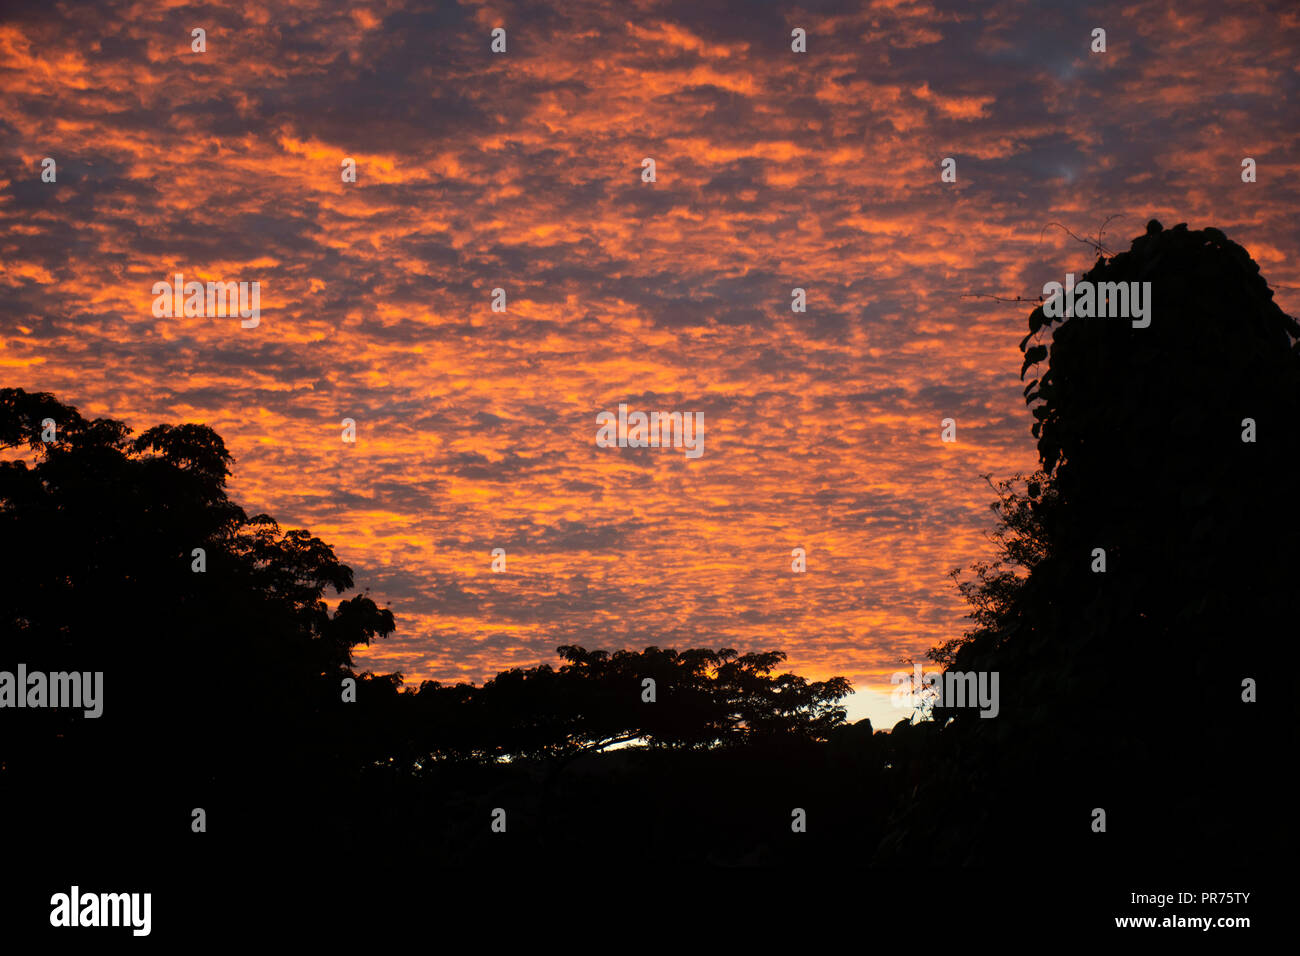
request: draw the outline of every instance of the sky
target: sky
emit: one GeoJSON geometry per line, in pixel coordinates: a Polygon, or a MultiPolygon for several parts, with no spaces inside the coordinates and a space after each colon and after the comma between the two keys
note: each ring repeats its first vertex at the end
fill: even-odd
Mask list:
{"type": "Polygon", "coordinates": [[[1018,372],[1029,307],[962,295],[1029,296],[1094,264],[1096,252],[1052,223],[1095,237],[1120,252],[1150,220],[1220,228],[1254,256],[1285,312],[1300,314],[1297,70],[1300,7],[1288,2],[967,3],[566,0],[562,3],[42,3],[6,3],[0,25],[0,385],[52,392],[87,415],[122,419],[138,432],[159,422],[206,422],[236,457],[229,493],[244,508],[323,537],[399,626],[356,658],[360,667],[421,680],[480,682],[506,668],[558,662],[555,647],[785,650],[787,668],[810,678],[850,677],[849,715],[886,728],[908,713],[890,706],[890,675],[968,625],[948,571],[993,557],[989,485],[1038,463],[1018,372]],[[153,286],[180,273],[188,280],[260,283],[259,324],[227,316],[155,316],[153,286]],[[703,449],[598,447],[596,415],[628,410],[703,413],[703,449]],[[805,289],[807,312],[791,311],[793,288],[805,289]],[[792,571],[793,548],[806,550],[806,573],[792,571]],[[1242,159],[1255,159],[1256,182],[1242,182],[1242,159]],[[806,53],[791,50],[794,29],[806,31],[806,53]],[[496,27],[506,30],[504,54],[490,49],[496,27]],[[940,179],[944,159],[955,159],[955,182],[940,179]]]}

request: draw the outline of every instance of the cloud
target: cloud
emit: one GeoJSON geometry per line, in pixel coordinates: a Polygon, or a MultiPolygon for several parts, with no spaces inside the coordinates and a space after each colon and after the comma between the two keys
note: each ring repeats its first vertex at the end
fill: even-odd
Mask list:
{"type": "Polygon", "coordinates": [[[422,3],[408,10],[309,3],[169,8],[123,0],[77,20],[46,4],[10,4],[0,25],[0,77],[8,94],[0,132],[0,359],[9,385],[54,392],[88,414],[121,417],[138,431],[160,421],[205,421],[220,431],[238,460],[231,491],[244,506],[320,534],[397,615],[399,633],[360,654],[364,666],[453,682],[550,659],[556,645],[784,648],[800,673],[886,682],[897,661],[961,633],[964,612],[945,572],[988,556],[989,491],[980,477],[1033,469],[1035,455],[1017,373],[1027,310],[962,294],[1036,295],[1043,283],[1092,265],[1092,253],[1049,222],[1092,235],[1112,213],[1106,243],[1123,248],[1149,218],[1220,227],[1254,252],[1286,311],[1300,311],[1293,223],[1297,199],[1294,56],[1300,18],[1285,2],[1226,12],[1211,2],[1102,4],[1085,24],[1053,2],[1017,2],[977,16],[960,3],[714,2],[537,4],[422,3]],[[153,319],[150,287],[172,275],[262,282],[262,324],[252,331],[229,319],[153,319]],[[705,453],[595,447],[596,413],[618,406],[705,414],[705,453]],[[1087,51],[1093,21],[1108,28],[1108,53],[1087,51]],[[490,29],[508,27],[508,54],[489,52],[490,29]],[[1260,182],[1240,183],[1243,156],[1260,161],[1260,182]],[[507,548],[508,573],[490,572],[490,548],[507,548]],[[790,572],[792,547],[808,549],[808,574],[790,572]],[[958,421],[957,445],[938,441],[943,417],[958,421]],[[792,27],[808,30],[808,54],[790,51],[792,27]],[[957,183],[939,182],[940,160],[957,159],[957,183]],[[192,27],[208,30],[208,52],[190,52],[192,27]],[[44,156],[57,159],[58,183],[40,182],[44,156]],[[790,312],[793,287],[807,289],[808,312],[790,312]],[[340,440],[343,417],[357,420],[357,444],[340,440]],[[641,182],[643,157],[657,160],[658,182],[641,182]],[[357,160],[357,183],[340,181],[343,158],[357,160]],[[507,290],[507,312],[490,310],[495,287],[507,290]]]}

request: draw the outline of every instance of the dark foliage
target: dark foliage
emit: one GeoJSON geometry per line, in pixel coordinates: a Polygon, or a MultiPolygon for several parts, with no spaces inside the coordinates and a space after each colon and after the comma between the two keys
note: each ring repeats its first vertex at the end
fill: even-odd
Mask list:
{"type": "Polygon", "coordinates": [[[1048,359],[1048,369],[1026,389],[1042,464],[1039,474],[998,485],[998,561],[974,566],[976,579],[962,583],[976,627],[961,640],[937,647],[931,656],[955,671],[999,671],[1003,709],[996,719],[983,719],[973,709],[935,709],[936,721],[947,723],[921,793],[900,817],[889,851],[917,850],[955,861],[1027,860],[1057,853],[1071,860],[1168,859],[1246,862],[1269,850],[1278,820],[1273,769],[1278,713],[1293,712],[1293,694],[1276,675],[1284,638],[1297,620],[1300,520],[1292,488],[1300,461],[1300,326],[1279,310],[1251,257],[1217,230],[1163,229],[1153,221],[1127,252],[1099,260],[1083,281],[1152,283],[1153,313],[1147,329],[1113,317],[1058,319],[1049,344],[1031,344],[1054,324],[1038,307],[1030,317],[1023,370],[1048,359]],[[1099,806],[1107,811],[1107,835],[1090,832],[1091,812],[1099,806]],[[1262,703],[1243,703],[1243,679],[1257,680],[1262,703]],[[1095,548],[1105,550],[1106,573],[1093,572],[1095,548]],[[1244,419],[1255,422],[1257,441],[1243,442],[1244,419]]]}
{"type": "Polygon", "coordinates": [[[1294,699],[1276,672],[1297,613],[1300,523],[1292,488],[1300,458],[1300,327],[1278,309],[1253,260],[1220,232],[1151,227],[1126,253],[1099,259],[1084,281],[1152,282],[1152,324],[1031,314],[1022,372],[1048,362],[1025,390],[1041,460],[1038,474],[997,483],[995,556],[957,584],[971,605],[972,630],[931,652],[949,670],[999,672],[999,716],[949,706],[884,734],[844,720],[845,679],[816,682],[775,671],[784,654],[650,648],[612,653],[561,646],[561,664],[506,671],[481,685],[403,687],[401,675],[354,674],[352,649],[393,632],[394,616],[361,593],[329,607],[324,595],[352,591],[353,574],[320,539],[244,512],[225,496],[231,459],[218,435],[202,425],[155,426],[134,439],[119,421],[88,421],[50,395],[0,389],[0,580],[0,669],[104,671],[104,718],[47,710],[7,710],[0,742],[0,795],[6,820],[23,820],[28,848],[52,838],[114,861],[145,848],[194,863],[204,855],[347,854],[362,846],[395,854],[406,845],[434,864],[502,865],[540,860],[825,864],[858,857],[893,866],[972,862],[1103,867],[1149,859],[1246,863],[1277,845],[1282,814],[1274,765],[1293,745],[1294,699]],[[509,811],[508,841],[488,829],[494,807],[509,811]],[[191,808],[208,810],[209,834],[190,833],[191,808]],[[1258,681],[1260,704],[1242,703],[1243,679],[1258,681]],[[808,833],[791,833],[791,810],[807,811],[808,833]],[[1092,809],[1106,809],[1107,833],[1091,832],[1092,809]],[[342,702],[341,683],[356,678],[357,702],[342,702]],[[206,549],[206,573],[192,572],[193,548],[206,549]],[[1094,548],[1106,551],[1106,573],[1093,572],[1094,548]],[[1253,419],[1257,441],[1242,442],[1243,419],[1253,419]],[[44,419],[57,423],[56,441],[41,440],[44,419]],[[643,701],[644,679],[655,680],[656,702],[643,701]]]}
{"type": "MultiPolygon", "coordinates": [[[[593,651],[562,646],[562,666],[507,670],[481,686],[430,683],[403,692],[401,675],[354,674],[351,649],[394,631],[393,615],[362,594],[328,607],[324,595],[351,590],[354,576],[327,544],[301,530],[283,530],[267,515],[248,516],[225,495],[231,460],[219,436],[208,427],[159,425],[134,438],[120,421],[88,421],[52,396],[0,389],[0,447],[11,453],[0,464],[0,572],[7,584],[0,608],[0,670],[104,672],[104,714],[95,720],[69,710],[6,709],[0,747],[0,776],[8,815],[31,819],[31,834],[58,833],[71,820],[83,820],[89,839],[112,853],[124,846],[193,848],[189,811],[201,806],[227,846],[325,845],[324,834],[353,833],[359,840],[393,827],[439,830],[465,799],[475,818],[438,841],[473,848],[501,794],[515,788],[512,829],[536,828],[539,815],[570,816],[582,800],[555,800],[572,782],[560,773],[581,756],[633,741],[656,754],[653,774],[676,778],[664,760],[727,751],[807,754],[843,725],[844,678],[818,682],[773,671],[785,654],[698,650],[593,651]],[[356,703],[343,702],[343,680],[356,679],[356,703]],[[471,788],[459,798],[440,788],[449,779],[471,788]],[[655,680],[655,703],[642,700],[644,679],[655,680]],[[205,551],[206,571],[193,571],[195,548],[205,551]],[[46,419],[55,423],[54,441],[43,440],[46,419]],[[434,781],[438,800],[419,804],[434,781]],[[519,787],[537,776],[540,788],[519,787]]],[[[704,780],[718,765],[696,762],[704,780]]],[[[626,754],[600,767],[638,761],[626,754]]]]}

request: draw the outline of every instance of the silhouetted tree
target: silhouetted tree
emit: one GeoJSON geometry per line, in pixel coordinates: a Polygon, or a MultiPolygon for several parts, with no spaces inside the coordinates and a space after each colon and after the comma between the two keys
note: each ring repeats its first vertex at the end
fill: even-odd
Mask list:
{"type": "Polygon", "coordinates": [[[481,686],[429,683],[403,691],[401,674],[354,673],[352,650],[394,630],[393,616],[362,593],[329,606],[324,594],[351,590],[354,576],[328,545],[304,530],[284,530],[268,515],[249,516],[226,496],[231,458],[218,434],[202,425],[158,425],[133,438],[125,424],[107,419],[89,421],[48,394],[0,389],[0,533],[0,573],[7,584],[0,605],[0,670],[104,671],[104,713],[98,720],[59,710],[6,710],[0,745],[0,796],[7,819],[24,818],[34,842],[77,822],[107,861],[163,852],[191,865],[205,852],[320,851],[415,832],[451,860],[484,862],[493,853],[604,852],[611,834],[648,832],[664,858],[766,859],[773,854],[812,851],[824,837],[787,845],[790,800],[822,800],[818,812],[853,816],[861,799],[880,806],[862,839],[874,843],[885,804],[881,788],[837,787],[836,771],[875,782],[888,749],[875,744],[869,723],[846,728],[841,700],[851,689],[844,677],[819,682],[776,671],[784,653],[659,649],[603,651],[561,646],[562,665],[506,670],[481,686]],[[516,839],[482,845],[487,810],[509,802],[516,839]],[[191,840],[189,810],[205,809],[212,840],[191,840]],[[730,809],[725,823],[707,812],[705,795],[730,809]],[[342,679],[356,679],[356,703],[341,703],[342,679]],[[585,759],[600,759],[598,772],[565,770],[585,759]],[[635,756],[604,751],[632,741],[642,745],[635,756]],[[192,570],[197,548],[205,550],[206,571],[192,570]],[[642,699],[645,679],[655,681],[655,702],[642,699]]]}
{"type": "Polygon", "coordinates": [[[1268,844],[1270,708],[1242,701],[1244,679],[1258,680],[1264,697],[1291,696],[1268,674],[1297,618],[1300,521],[1291,486],[1300,464],[1300,325],[1280,311],[1250,255],[1216,229],[1164,231],[1154,220],[1126,253],[1098,260],[1082,282],[1151,282],[1152,319],[1147,329],[1118,318],[1068,318],[1054,326],[1050,347],[1032,341],[1054,325],[1041,306],[1030,315],[1023,372],[1046,359],[1049,368],[1026,388],[1042,463],[1038,475],[998,485],[998,560],[974,566],[976,580],[962,583],[976,627],[961,640],[936,648],[932,656],[952,670],[1000,672],[1001,713],[990,720],[969,709],[936,707],[936,721],[950,724],[936,742],[936,759],[920,792],[901,816],[886,851],[926,845],[930,854],[957,860],[1004,860],[1065,853],[1077,860],[1144,856],[1244,862],[1268,844]],[[1094,807],[1107,810],[1107,835],[1089,828],[1094,807]],[[1099,573],[1094,549],[1104,549],[1106,570],[1099,573]],[[1249,418],[1256,440],[1243,441],[1249,418]]]}
{"type": "Polygon", "coordinates": [[[11,454],[0,465],[0,577],[7,583],[0,606],[0,670],[103,671],[103,716],[94,720],[66,710],[7,710],[0,748],[9,798],[43,807],[52,815],[97,813],[114,824],[93,828],[97,833],[186,833],[189,810],[196,805],[252,828],[284,782],[330,774],[338,742],[329,739],[342,676],[350,673],[351,649],[394,630],[392,614],[363,594],[341,602],[332,615],[322,597],[328,587],[340,593],[353,587],[352,573],[326,544],[302,530],[283,530],[267,515],[248,516],[225,496],[231,458],[218,434],[203,425],[159,425],[132,439],[125,424],[105,419],[89,421],[48,394],[5,388],[0,391],[0,447],[11,454]],[[89,807],[81,798],[87,781],[114,781],[89,807]],[[206,572],[191,570],[198,547],[206,551],[206,572]],[[56,426],[52,442],[42,424],[48,418],[56,426]]]}
{"type": "Polygon", "coordinates": [[[417,692],[401,694],[408,743],[401,749],[409,762],[442,759],[567,758],[635,741],[663,749],[701,749],[744,746],[775,736],[823,740],[843,722],[845,711],[838,703],[852,688],[842,676],[815,683],[793,674],[772,675],[773,668],[786,658],[783,652],[740,654],[733,649],[676,651],[650,647],[642,651],[589,651],[577,646],[561,646],[557,652],[567,662],[555,670],[549,665],[505,671],[478,687],[424,682],[417,692]],[[655,702],[644,700],[646,679],[654,681],[655,702]]]}

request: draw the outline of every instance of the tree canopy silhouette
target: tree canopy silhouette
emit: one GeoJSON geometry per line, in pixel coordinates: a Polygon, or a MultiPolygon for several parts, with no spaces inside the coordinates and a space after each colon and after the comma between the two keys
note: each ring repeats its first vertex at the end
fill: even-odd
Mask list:
{"type": "Polygon", "coordinates": [[[590,651],[578,646],[562,646],[557,651],[566,663],[555,670],[548,664],[505,671],[478,687],[424,682],[416,692],[400,694],[401,711],[386,718],[392,725],[409,729],[402,751],[410,763],[441,759],[490,761],[506,758],[568,758],[635,741],[647,746],[668,749],[702,749],[742,746],[780,736],[824,741],[846,716],[839,702],[852,688],[844,677],[814,682],[790,673],[775,675],[771,670],[786,658],[783,652],[738,654],[735,650],[693,649],[682,651],[649,647],[642,651],[590,651]]]}
{"type": "Polygon", "coordinates": [[[142,827],[181,810],[180,794],[202,795],[215,807],[236,799],[254,814],[245,783],[251,774],[267,784],[321,772],[327,728],[324,691],[350,670],[352,648],[394,631],[393,615],[362,594],[340,602],[332,614],[322,597],[329,588],[341,593],[353,587],[352,573],[325,543],[301,530],[283,530],[267,515],[248,516],[225,495],[231,458],[218,434],[203,425],[158,425],[133,438],[124,423],[106,419],[88,420],[49,394],[0,389],[0,448],[10,453],[0,464],[0,573],[7,584],[0,608],[0,666],[25,663],[29,671],[103,671],[105,711],[97,720],[64,710],[8,711],[0,755],[10,787],[37,787],[49,797],[76,791],[75,780],[114,779],[128,769],[134,783],[116,811],[139,812],[142,827]],[[206,571],[194,573],[195,549],[203,549],[206,571]]]}
{"type": "Polygon", "coordinates": [[[1243,681],[1257,681],[1263,694],[1288,693],[1264,679],[1297,615],[1300,521],[1292,487],[1300,460],[1300,326],[1279,309],[1254,260],[1219,230],[1164,229],[1154,220],[1127,252],[1098,260],[1083,282],[1151,282],[1152,320],[1146,329],[1116,318],[1050,319],[1039,305],[1030,316],[1022,376],[1046,359],[1049,367],[1025,389],[1041,460],[1037,475],[998,483],[996,560],[974,565],[975,579],[961,583],[975,627],[961,639],[935,648],[931,657],[955,671],[999,671],[1003,704],[998,719],[986,720],[970,709],[935,707],[945,752],[896,836],[899,847],[928,835],[959,861],[1059,852],[1094,854],[1119,845],[1191,859],[1226,858],[1260,844],[1270,724],[1266,708],[1243,701],[1243,681]],[[1096,807],[1128,838],[1107,843],[1088,827],[1096,807]]]}
{"type": "Polygon", "coordinates": [[[159,840],[188,832],[183,815],[196,805],[223,818],[223,831],[268,837],[292,814],[301,833],[332,827],[367,806],[393,799],[393,773],[412,775],[443,764],[487,767],[525,761],[549,763],[551,776],[575,758],[634,741],[656,752],[699,752],[826,742],[845,722],[841,699],[852,689],[844,678],[815,681],[774,670],[786,657],[779,651],[741,654],[731,649],[607,651],[561,646],[562,665],[507,670],[480,686],[431,682],[404,691],[401,674],[355,674],[352,649],[394,632],[394,615],[363,594],[340,600],[331,610],[324,595],[353,589],[353,573],[325,542],[303,530],[282,529],[268,514],[248,515],[226,495],[232,459],[219,435],[203,425],[158,425],[135,437],[121,421],[87,419],[49,394],[2,389],[0,410],[0,538],[18,545],[0,551],[0,573],[8,584],[0,608],[0,670],[24,663],[30,671],[103,671],[104,716],[88,720],[75,710],[7,710],[0,760],[11,806],[41,805],[51,820],[77,812],[78,781],[128,778],[132,784],[105,798],[99,812],[159,840]],[[342,702],[342,678],[357,679],[356,703],[342,702]]]}
{"type": "Polygon", "coordinates": [[[1291,485],[1300,463],[1300,326],[1278,308],[1250,255],[1217,230],[1163,229],[1153,221],[1127,252],[1099,258],[1084,282],[1151,282],[1151,325],[1081,317],[1055,321],[1036,307],[1021,345],[1040,470],[996,483],[994,556],[957,585],[970,603],[971,630],[930,655],[950,670],[1000,674],[999,714],[992,720],[945,700],[924,723],[901,722],[887,735],[844,720],[849,681],[778,673],[781,651],[558,648],[562,664],[509,669],[482,684],[404,686],[401,674],[355,674],[353,649],[394,632],[394,616],[364,593],[326,603],[354,589],[353,573],[321,539],[240,509],[225,492],[232,459],[218,434],[203,425],[158,425],[135,437],[121,421],[87,419],[49,394],[0,389],[0,557],[0,669],[104,671],[104,718],[41,708],[7,712],[0,744],[0,798],[40,834],[85,811],[79,783],[126,780],[97,794],[96,818],[126,821],[133,842],[168,843],[186,835],[188,807],[221,814],[225,833],[283,842],[285,834],[418,839],[450,861],[560,851],[598,858],[621,838],[670,858],[735,863],[825,859],[851,850],[890,864],[922,853],[931,862],[1131,861],[1152,852],[1170,859],[1237,860],[1273,842],[1269,765],[1279,728],[1293,736],[1295,700],[1270,674],[1299,611],[1300,519],[1291,485]],[[511,805],[515,839],[487,843],[486,811],[511,805]],[[792,842],[790,807],[808,809],[820,825],[792,842]],[[341,702],[341,681],[357,680],[356,703],[341,702]],[[1095,809],[1107,812],[1105,835],[1089,827],[1095,809]],[[194,573],[195,549],[203,549],[206,570],[194,573]],[[1253,680],[1261,703],[1242,700],[1253,680]]]}

